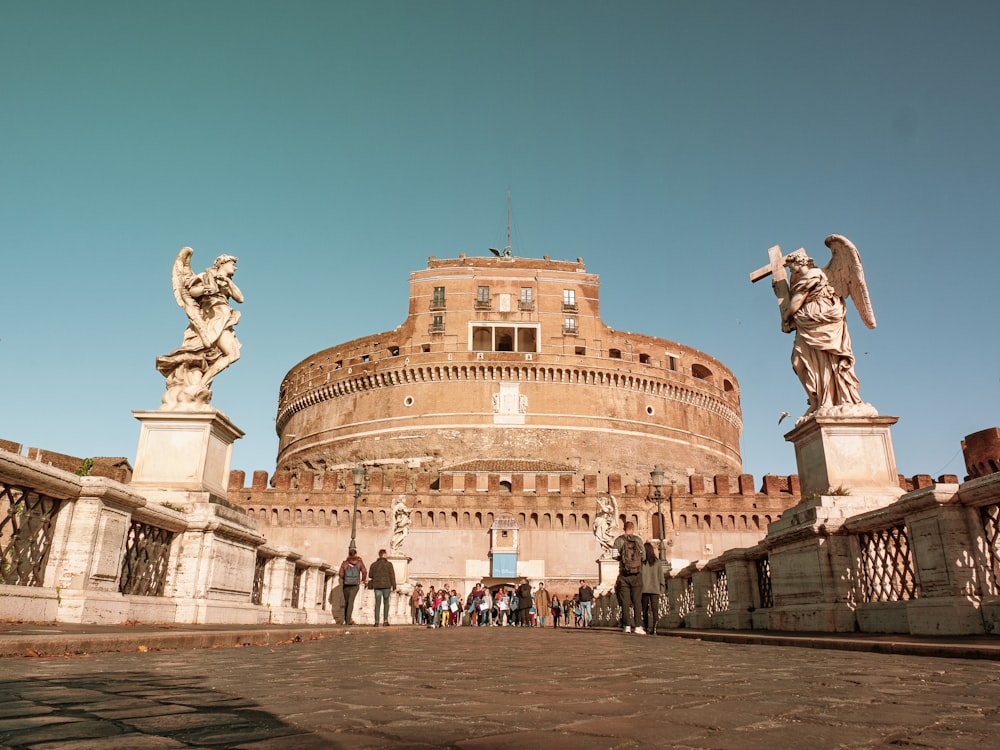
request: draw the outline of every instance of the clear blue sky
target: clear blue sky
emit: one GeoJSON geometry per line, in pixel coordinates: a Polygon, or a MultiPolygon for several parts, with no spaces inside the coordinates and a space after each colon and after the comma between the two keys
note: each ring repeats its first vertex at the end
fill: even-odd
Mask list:
{"type": "Polygon", "coordinates": [[[512,191],[515,255],[583,260],[602,280],[602,318],[614,328],[660,336],[700,348],[732,367],[742,386],[744,468],[754,474],[795,472],[794,454],[777,415],[805,411],[804,394],[788,363],[792,338],[781,333],[770,286],[747,281],[772,244],[807,248],[823,266],[830,256],[821,241],[832,232],[849,236],[861,251],[879,327],[869,332],[850,311],[862,397],[900,420],[892,435],[901,473],[965,473],[958,446],[964,435],[999,423],[1000,356],[996,342],[997,218],[1000,213],[1000,5],[994,2],[336,2],[85,2],[0,0],[0,244],[2,291],[0,437],[79,456],[135,456],[139,427],[130,410],[157,408],[164,385],[153,360],[178,345],[187,320],[172,298],[169,269],[179,248],[191,245],[199,272],[221,252],[240,256],[242,360],[216,378],[213,403],[248,433],[235,447],[233,468],[273,470],[277,443],[273,422],[280,379],[295,362],[327,346],[395,327],[406,318],[409,271],[425,268],[428,255],[482,254],[505,239],[505,193],[512,191]]]}

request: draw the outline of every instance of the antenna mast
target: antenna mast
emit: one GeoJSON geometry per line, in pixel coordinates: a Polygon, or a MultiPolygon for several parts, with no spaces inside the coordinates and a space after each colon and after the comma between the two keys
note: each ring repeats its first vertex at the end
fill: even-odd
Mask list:
{"type": "Polygon", "coordinates": [[[510,256],[512,251],[511,244],[511,203],[510,192],[508,189],[507,196],[507,243],[505,249],[505,254],[510,256]]]}

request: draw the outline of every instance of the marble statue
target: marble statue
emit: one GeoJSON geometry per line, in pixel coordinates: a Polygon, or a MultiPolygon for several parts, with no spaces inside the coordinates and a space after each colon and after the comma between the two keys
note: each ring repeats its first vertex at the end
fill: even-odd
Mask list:
{"type": "Polygon", "coordinates": [[[210,410],[211,386],[214,377],[240,358],[240,345],[234,330],[241,314],[230,307],[229,300],[243,303],[243,295],[232,279],[236,269],[237,257],[221,254],[211,267],[196,275],[189,264],[194,250],[186,247],[181,249],[173,265],[172,282],[175,299],[190,320],[179,348],[156,359],[157,370],[166,377],[166,390],[162,398],[161,410],[196,411],[210,410]]]}
{"type": "Polygon", "coordinates": [[[795,333],[791,363],[807,394],[808,408],[797,424],[813,415],[878,416],[873,407],[862,402],[859,392],[859,382],[855,372],[855,360],[847,327],[845,297],[851,297],[866,327],[875,328],[875,320],[857,248],[845,237],[834,234],[826,238],[825,243],[832,253],[832,259],[824,269],[818,269],[802,247],[782,257],[779,246],[769,248],[770,264],[750,274],[751,282],[771,275],[773,288],[779,302],[782,332],[795,333]]]}
{"type": "Polygon", "coordinates": [[[610,556],[616,538],[619,534],[618,529],[618,506],[616,497],[610,495],[597,497],[598,511],[593,526],[593,532],[602,548],[604,556],[610,556]]]}
{"type": "Polygon", "coordinates": [[[391,502],[392,534],[390,542],[391,552],[398,553],[404,540],[409,533],[411,522],[411,511],[405,501],[405,495],[398,495],[391,502]]]}

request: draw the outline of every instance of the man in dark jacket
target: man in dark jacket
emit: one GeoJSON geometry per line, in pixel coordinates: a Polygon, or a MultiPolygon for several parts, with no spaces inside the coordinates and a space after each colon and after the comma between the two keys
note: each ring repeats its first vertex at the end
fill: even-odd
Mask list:
{"type": "Polygon", "coordinates": [[[364,562],[358,555],[356,549],[350,548],[348,557],[342,563],[339,570],[339,578],[344,597],[344,625],[353,625],[353,613],[355,600],[359,586],[367,579],[367,572],[364,562]]]}
{"type": "Polygon", "coordinates": [[[380,604],[383,613],[382,626],[389,626],[389,609],[390,593],[396,589],[395,569],[392,564],[387,558],[387,553],[386,549],[380,549],[378,559],[373,564],[370,570],[371,587],[375,593],[375,627],[379,625],[380,604]]]}

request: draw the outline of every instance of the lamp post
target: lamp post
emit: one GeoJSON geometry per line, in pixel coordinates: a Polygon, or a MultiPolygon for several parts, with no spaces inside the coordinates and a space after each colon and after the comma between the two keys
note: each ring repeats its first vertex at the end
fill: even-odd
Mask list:
{"type": "MultiPolygon", "coordinates": [[[[666,566],[666,552],[664,539],[665,533],[665,524],[662,512],[662,497],[661,488],[663,483],[664,471],[657,464],[650,473],[650,477],[654,492],[654,496],[653,500],[656,502],[660,528],[659,541],[659,554],[661,566],[666,566]]],[[[673,492],[670,493],[672,499],[673,492]]]]}
{"type": "Polygon", "coordinates": [[[351,535],[349,549],[356,549],[356,522],[358,510],[358,502],[365,477],[365,470],[362,464],[358,463],[352,471],[353,482],[355,489],[351,528],[351,535]]]}

